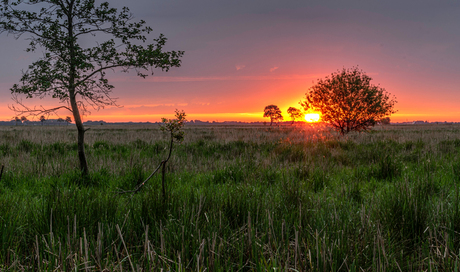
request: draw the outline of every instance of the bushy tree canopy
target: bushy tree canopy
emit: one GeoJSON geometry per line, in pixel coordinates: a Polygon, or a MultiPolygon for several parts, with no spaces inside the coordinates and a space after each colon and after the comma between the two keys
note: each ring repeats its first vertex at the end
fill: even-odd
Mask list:
{"type": "Polygon", "coordinates": [[[107,71],[118,67],[123,71],[134,69],[140,77],[145,77],[151,68],[158,68],[167,71],[172,67],[180,67],[180,58],[184,52],[178,51],[163,52],[163,48],[167,40],[162,34],[150,44],[141,45],[147,41],[146,35],[153,30],[145,25],[145,21],[131,22],[133,16],[125,6],[119,13],[116,8],[110,8],[108,1],[97,6],[94,0],[70,0],[66,1],[56,0],[1,0],[0,5],[0,32],[14,33],[18,37],[24,34],[29,34],[30,45],[27,51],[44,50],[43,57],[32,63],[22,76],[20,84],[16,84],[10,89],[14,95],[23,94],[26,98],[51,96],[60,100],[65,103],[70,111],[75,110],[70,106],[73,96],[78,96],[77,103],[81,111],[87,104],[97,109],[105,106],[114,104],[114,100],[109,94],[114,87],[105,76],[107,71]],[[97,36],[98,42],[92,47],[86,47],[82,44],[88,44],[87,38],[99,34],[105,36],[97,36]]]}
{"type": "Polygon", "coordinates": [[[282,121],[283,119],[283,115],[282,117],[281,110],[275,105],[269,105],[265,107],[263,117],[267,117],[270,118],[271,121],[270,126],[272,125],[274,121],[282,121]]]}
{"type": "Polygon", "coordinates": [[[392,98],[383,88],[370,84],[372,79],[361,70],[357,68],[345,69],[332,74],[324,79],[320,79],[306,94],[305,100],[300,102],[305,110],[311,109],[321,112],[321,117],[324,122],[328,123],[343,135],[352,131],[364,131],[373,126],[382,119],[396,112],[394,108],[396,101],[394,97],[392,98]]]}
{"type": "Polygon", "coordinates": [[[293,107],[289,107],[287,111],[292,121],[292,124],[294,124],[295,120],[301,119],[303,116],[302,111],[298,109],[293,107]]]}

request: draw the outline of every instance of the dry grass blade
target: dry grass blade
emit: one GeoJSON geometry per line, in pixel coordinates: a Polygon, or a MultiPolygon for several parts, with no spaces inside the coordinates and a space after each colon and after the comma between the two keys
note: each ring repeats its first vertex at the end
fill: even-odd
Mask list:
{"type": "Polygon", "coordinates": [[[120,229],[118,225],[116,225],[116,230],[117,228],[118,233],[123,244],[123,246],[126,252],[127,256],[128,259],[133,272],[135,272],[135,269],[132,262],[127,248],[124,240],[120,229]]]}

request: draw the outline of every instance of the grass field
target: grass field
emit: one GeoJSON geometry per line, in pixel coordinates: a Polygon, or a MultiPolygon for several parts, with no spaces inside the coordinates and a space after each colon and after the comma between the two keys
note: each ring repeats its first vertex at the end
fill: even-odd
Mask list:
{"type": "Polygon", "coordinates": [[[281,127],[217,126],[187,127],[184,143],[176,146],[167,168],[167,200],[162,200],[160,176],[154,176],[139,194],[117,194],[119,190],[130,190],[149,175],[167,154],[168,135],[153,126],[93,126],[87,133],[87,155],[91,173],[85,180],[79,173],[76,149],[76,130],[73,126],[53,127],[0,127],[0,162],[5,168],[0,184],[0,270],[11,271],[161,271],[457,271],[460,264],[460,125],[395,126],[377,127],[369,133],[353,133],[343,138],[322,126],[281,127]]]}

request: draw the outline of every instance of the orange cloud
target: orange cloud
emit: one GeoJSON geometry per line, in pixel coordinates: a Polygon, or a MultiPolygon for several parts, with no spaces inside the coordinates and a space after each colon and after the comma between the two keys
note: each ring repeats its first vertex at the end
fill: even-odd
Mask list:
{"type": "Polygon", "coordinates": [[[235,65],[235,67],[237,71],[242,69],[245,68],[245,65],[235,65]]]}

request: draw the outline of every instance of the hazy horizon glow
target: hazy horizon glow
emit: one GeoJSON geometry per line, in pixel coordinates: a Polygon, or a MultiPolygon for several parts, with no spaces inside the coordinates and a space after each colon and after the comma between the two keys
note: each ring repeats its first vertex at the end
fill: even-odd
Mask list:
{"type": "Polygon", "coordinates": [[[305,114],[304,118],[306,122],[311,123],[319,122],[320,118],[320,114],[318,113],[308,113],[306,114],[305,114]]]}
{"type": "MultiPolygon", "coordinates": [[[[108,122],[159,122],[163,118],[174,118],[174,109],[183,110],[186,106],[172,103],[164,105],[154,105],[140,106],[131,105],[118,108],[114,107],[105,108],[98,111],[90,109],[90,113],[82,116],[83,121],[97,121],[102,120],[108,122]],[[149,106],[153,108],[161,108],[156,110],[152,110],[149,106]],[[146,106],[147,110],[142,109],[146,106]]],[[[269,119],[263,117],[263,111],[247,112],[220,112],[216,108],[216,113],[212,109],[203,112],[197,111],[186,111],[187,116],[187,120],[216,121],[216,122],[231,121],[252,122],[259,121],[269,121],[269,119]]],[[[391,122],[424,121],[434,122],[439,121],[458,122],[460,119],[455,115],[450,115],[449,111],[453,109],[447,109],[443,111],[436,111],[432,109],[426,113],[420,112],[414,112],[410,113],[398,111],[397,113],[390,116],[391,122]]],[[[14,119],[14,112],[4,108],[0,110],[0,121],[6,121],[14,119]]],[[[293,104],[288,101],[279,106],[285,119],[288,119],[287,109],[293,104]]],[[[58,114],[49,116],[50,119],[64,118],[67,116],[73,116],[67,111],[60,111],[58,114]]],[[[38,117],[29,116],[29,120],[38,120],[38,117]]],[[[301,110],[300,105],[293,105],[301,110]]]]}

